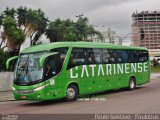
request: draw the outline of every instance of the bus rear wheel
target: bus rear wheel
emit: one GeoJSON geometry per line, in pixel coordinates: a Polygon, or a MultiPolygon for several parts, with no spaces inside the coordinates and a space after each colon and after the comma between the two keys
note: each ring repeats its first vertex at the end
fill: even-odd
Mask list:
{"type": "Polygon", "coordinates": [[[69,85],[66,92],[67,96],[66,94],[66,100],[69,101],[73,101],[77,99],[78,93],[78,88],[74,85],[69,85]]]}
{"type": "Polygon", "coordinates": [[[135,78],[131,77],[129,81],[129,84],[128,89],[130,90],[134,90],[136,87],[136,83],[135,78]]]}

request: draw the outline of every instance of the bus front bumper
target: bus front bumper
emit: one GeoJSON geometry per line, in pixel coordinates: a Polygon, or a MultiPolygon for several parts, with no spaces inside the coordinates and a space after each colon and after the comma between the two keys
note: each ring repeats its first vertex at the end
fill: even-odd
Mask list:
{"type": "Polygon", "coordinates": [[[63,89],[49,90],[47,91],[44,89],[36,91],[28,90],[23,91],[25,90],[14,90],[13,93],[16,100],[31,100],[42,101],[56,99],[63,98],[64,96],[62,90],[63,89]]]}
{"type": "Polygon", "coordinates": [[[16,100],[35,100],[39,101],[42,100],[46,100],[45,97],[46,99],[45,94],[44,90],[41,90],[33,92],[29,91],[30,90],[23,92],[25,91],[20,90],[17,90],[13,91],[14,96],[16,100]]]}

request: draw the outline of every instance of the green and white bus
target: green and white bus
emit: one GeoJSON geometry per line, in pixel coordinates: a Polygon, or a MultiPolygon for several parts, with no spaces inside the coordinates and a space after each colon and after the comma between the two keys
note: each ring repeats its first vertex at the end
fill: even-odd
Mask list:
{"type": "Polygon", "coordinates": [[[129,90],[133,90],[137,86],[150,82],[150,64],[148,52],[146,48],[139,47],[121,46],[102,43],[84,42],[56,42],[54,43],[44,44],[31,47],[25,49],[17,56],[15,56],[7,60],[6,67],[9,69],[13,61],[17,60],[14,72],[13,92],[16,100],[49,100],[54,99],[65,98],[68,100],[74,100],[80,95],[95,93],[108,90],[124,88],[129,88],[129,90]]]}

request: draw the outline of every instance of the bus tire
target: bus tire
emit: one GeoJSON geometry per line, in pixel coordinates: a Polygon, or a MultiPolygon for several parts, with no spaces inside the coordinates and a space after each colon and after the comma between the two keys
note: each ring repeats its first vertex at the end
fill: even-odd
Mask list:
{"type": "Polygon", "coordinates": [[[69,101],[73,101],[77,99],[78,94],[78,90],[77,86],[76,86],[72,84],[68,86],[66,93],[66,100],[69,101]]]}
{"type": "Polygon", "coordinates": [[[136,87],[136,81],[134,77],[131,77],[129,81],[129,84],[128,89],[130,90],[134,90],[136,87]]]}

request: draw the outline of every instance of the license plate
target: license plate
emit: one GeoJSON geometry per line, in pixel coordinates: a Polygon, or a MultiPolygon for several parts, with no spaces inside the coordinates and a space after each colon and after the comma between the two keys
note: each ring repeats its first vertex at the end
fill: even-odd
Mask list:
{"type": "Polygon", "coordinates": [[[21,96],[22,99],[26,99],[26,96],[21,96]]]}

